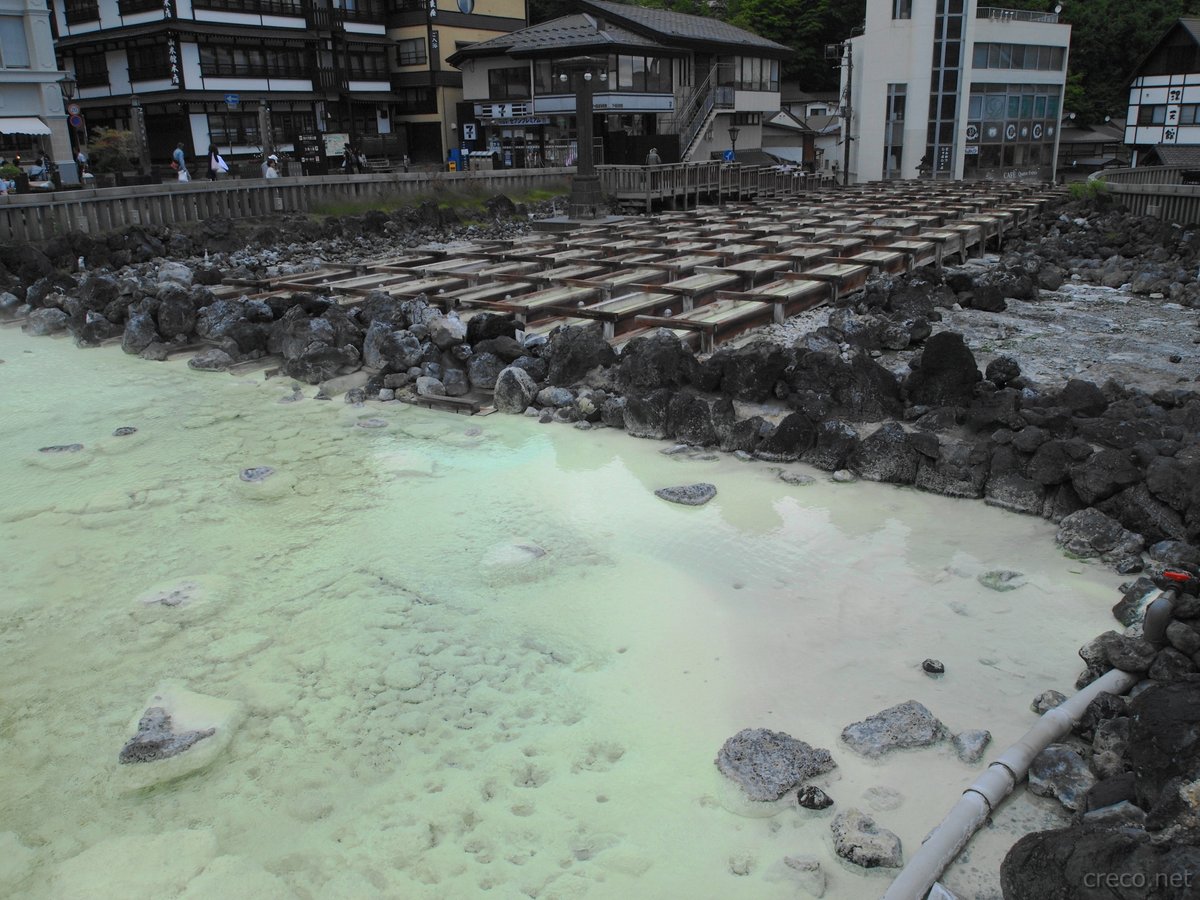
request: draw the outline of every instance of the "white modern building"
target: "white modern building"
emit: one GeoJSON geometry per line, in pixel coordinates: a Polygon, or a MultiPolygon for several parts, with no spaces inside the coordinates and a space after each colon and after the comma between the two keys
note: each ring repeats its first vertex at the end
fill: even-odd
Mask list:
{"type": "Polygon", "coordinates": [[[1053,12],[1044,13],[976,5],[976,0],[867,0],[864,33],[847,41],[842,56],[842,114],[850,110],[849,180],[861,182],[894,178],[914,178],[921,172],[947,179],[1051,180],[1054,176],[1059,122],[1066,78],[1071,29],[1053,12]]]}
{"type": "Polygon", "coordinates": [[[64,100],[60,80],[65,76],[56,64],[50,15],[45,0],[0,0],[0,156],[12,161],[18,155],[31,162],[44,151],[58,164],[64,180],[68,183],[76,182],[74,157],[69,140],[64,100]]]}

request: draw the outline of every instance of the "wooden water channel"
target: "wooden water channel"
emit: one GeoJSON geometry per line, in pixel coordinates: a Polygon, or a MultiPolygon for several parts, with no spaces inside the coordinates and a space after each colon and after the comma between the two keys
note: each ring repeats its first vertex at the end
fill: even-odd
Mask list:
{"type": "Polygon", "coordinates": [[[416,251],[354,269],[339,268],[256,283],[229,283],[217,289],[220,296],[311,291],[332,295],[343,305],[356,305],[376,290],[401,298],[422,297],[465,320],[482,312],[512,314],[526,334],[545,334],[558,327],[599,322],[607,339],[616,347],[655,329],[666,328],[701,353],[751,329],[777,322],[861,289],[873,273],[898,273],[983,253],[988,246],[997,248],[1008,230],[1025,223],[1059,193],[1026,185],[918,182],[826,190],[802,198],[778,198],[698,212],[673,212],[582,226],[568,233],[528,235],[512,241],[485,241],[449,252],[442,250],[416,251]]]}

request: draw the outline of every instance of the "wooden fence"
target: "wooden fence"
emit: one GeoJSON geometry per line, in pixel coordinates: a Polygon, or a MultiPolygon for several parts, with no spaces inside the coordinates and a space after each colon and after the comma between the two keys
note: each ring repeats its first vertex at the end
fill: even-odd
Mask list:
{"type": "Polygon", "coordinates": [[[1115,195],[1115,199],[1135,214],[1152,216],[1180,225],[1200,224],[1200,184],[1188,184],[1184,181],[1200,180],[1200,171],[1184,167],[1146,166],[1135,168],[1105,170],[1090,177],[1089,181],[1104,181],[1109,193],[1115,195]]]}
{"type": "Polygon", "coordinates": [[[239,179],[213,182],[201,181],[65,191],[50,193],[0,196],[0,239],[9,242],[37,242],[73,231],[97,234],[134,225],[179,225],[199,222],[213,217],[250,218],[285,212],[305,212],[328,205],[380,201],[392,198],[449,191],[515,194],[561,182],[575,171],[566,167],[454,173],[449,172],[314,176],[271,179],[239,179]]]}

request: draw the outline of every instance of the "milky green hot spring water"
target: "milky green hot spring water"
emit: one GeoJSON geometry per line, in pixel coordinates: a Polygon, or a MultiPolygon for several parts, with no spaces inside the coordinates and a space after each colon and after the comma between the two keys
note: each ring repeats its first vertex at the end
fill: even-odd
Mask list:
{"type": "MultiPolygon", "coordinates": [[[[596,897],[780,898],[802,896],[784,856],[817,855],[832,899],[878,896],[888,875],[854,868],[834,857],[829,824],[835,810],[857,806],[903,838],[906,859],[981,768],[960,763],[948,745],[866,761],[838,743],[842,727],[910,697],[924,703],[953,730],[990,728],[993,755],[1030,727],[1029,700],[1046,688],[1071,689],[1081,642],[1109,626],[1116,578],[1098,567],[1067,560],[1053,547],[1051,524],[969,503],[866,483],[787,486],[768,464],[666,457],[658,443],[499,415],[471,418],[393,404],[279,403],[292,389],[277,380],[204,374],[0,329],[2,511],[0,517],[0,895],[27,897],[596,897]],[[241,705],[233,738],[204,770],[148,790],[133,789],[118,755],[160,685],[241,705]],[[818,781],[838,804],[821,814],[784,804],[753,809],[713,765],[723,741],[745,727],[774,728],[832,751],[839,768],[818,781]],[[652,490],[695,481],[712,481],[720,494],[701,509],[664,503],[652,490]],[[982,587],[976,576],[995,568],[1023,572],[1027,583],[1004,594],[982,587]],[[919,669],[925,656],[942,659],[948,674],[934,681],[919,669]],[[265,465],[276,471],[261,483],[241,481],[240,471],[265,465]],[[79,452],[39,453],[41,447],[79,442],[79,452]]],[[[1047,802],[1033,797],[1008,806],[947,878],[967,896],[990,896],[998,862],[1018,830],[1052,823],[1047,802]]]]}

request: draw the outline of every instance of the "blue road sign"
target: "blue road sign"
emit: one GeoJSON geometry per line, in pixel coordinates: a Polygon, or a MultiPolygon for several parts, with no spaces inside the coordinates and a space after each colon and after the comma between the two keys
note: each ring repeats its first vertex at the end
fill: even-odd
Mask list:
{"type": "Polygon", "coordinates": [[[237,108],[240,103],[240,95],[235,93],[230,93],[225,95],[224,99],[227,106],[232,109],[237,108]]]}

